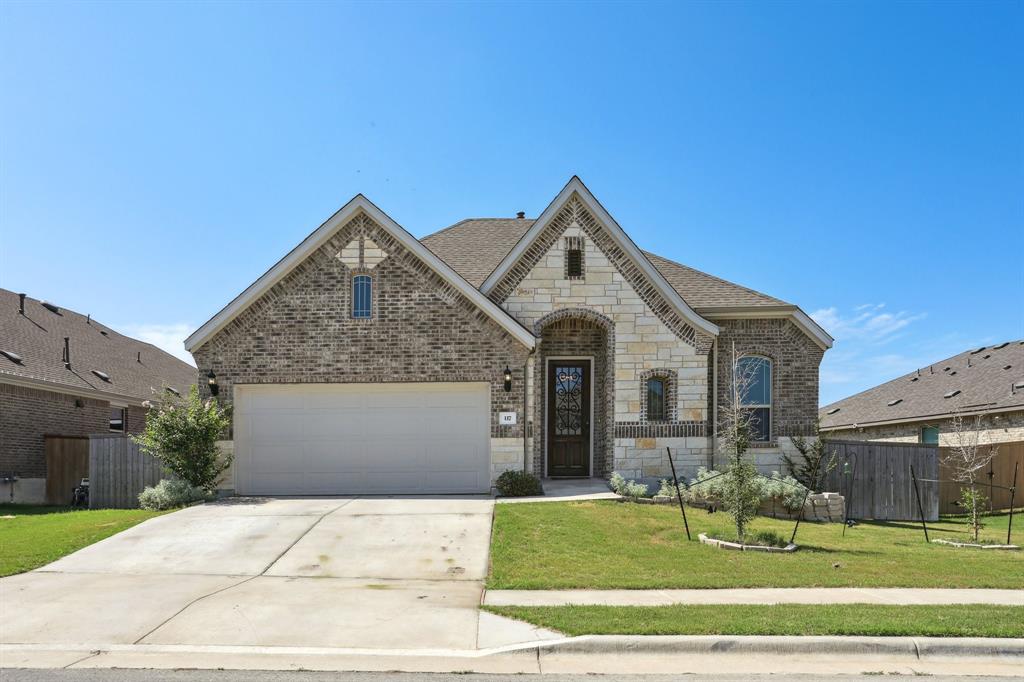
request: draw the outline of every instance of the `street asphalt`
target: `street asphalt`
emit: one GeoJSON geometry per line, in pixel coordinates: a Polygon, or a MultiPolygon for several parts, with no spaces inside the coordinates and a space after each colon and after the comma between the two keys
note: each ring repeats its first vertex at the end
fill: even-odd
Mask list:
{"type": "MultiPolygon", "coordinates": [[[[524,682],[524,675],[486,675],[451,673],[366,673],[282,671],[169,671],[102,669],[76,670],[20,670],[0,669],[0,678],[5,682],[150,682],[157,680],[164,682],[424,682],[524,682]]],[[[586,675],[543,675],[543,682],[592,682],[599,680],[622,682],[744,682],[759,678],[748,675],[586,675]]],[[[977,681],[982,682],[1020,681],[1020,677],[983,677],[929,676],[929,682],[977,681]]],[[[771,682],[809,682],[823,679],[822,675],[797,675],[775,674],[770,676],[771,682]]],[[[840,682],[866,679],[863,675],[837,675],[823,678],[840,682]]],[[[888,677],[885,670],[879,670],[876,677],[888,677]]]]}

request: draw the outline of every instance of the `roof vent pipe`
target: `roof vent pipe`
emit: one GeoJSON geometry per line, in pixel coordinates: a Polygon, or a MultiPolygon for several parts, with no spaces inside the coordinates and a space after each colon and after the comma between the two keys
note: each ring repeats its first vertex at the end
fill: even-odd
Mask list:
{"type": "Polygon", "coordinates": [[[87,324],[91,325],[91,314],[87,314],[87,324]]]}
{"type": "Polygon", "coordinates": [[[137,354],[137,362],[140,363],[141,363],[141,351],[138,351],[137,354]]]}
{"type": "Polygon", "coordinates": [[[26,293],[19,293],[19,313],[23,316],[25,313],[25,303],[26,293]]]}
{"type": "Polygon", "coordinates": [[[64,337],[64,341],[63,362],[66,368],[69,369],[71,368],[70,358],[69,341],[69,337],[64,337]]]}
{"type": "Polygon", "coordinates": [[[516,214],[517,219],[524,219],[525,217],[525,212],[521,211],[516,214]]]}

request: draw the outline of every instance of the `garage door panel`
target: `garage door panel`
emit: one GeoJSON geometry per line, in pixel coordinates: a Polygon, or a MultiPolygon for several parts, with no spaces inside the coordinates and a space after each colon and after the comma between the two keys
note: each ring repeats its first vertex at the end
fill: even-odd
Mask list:
{"type": "Polygon", "coordinates": [[[236,467],[239,492],[245,494],[335,494],[485,492],[489,489],[489,384],[327,384],[236,386],[236,467]]]}

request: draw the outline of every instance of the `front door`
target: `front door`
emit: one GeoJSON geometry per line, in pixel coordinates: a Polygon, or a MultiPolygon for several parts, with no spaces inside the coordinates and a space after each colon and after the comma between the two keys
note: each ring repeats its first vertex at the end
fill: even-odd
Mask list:
{"type": "Polygon", "coordinates": [[[548,421],[547,426],[548,450],[548,477],[585,477],[590,475],[590,443],[591,364],[589,360],[550,360],[548,366],[548,421]]]}

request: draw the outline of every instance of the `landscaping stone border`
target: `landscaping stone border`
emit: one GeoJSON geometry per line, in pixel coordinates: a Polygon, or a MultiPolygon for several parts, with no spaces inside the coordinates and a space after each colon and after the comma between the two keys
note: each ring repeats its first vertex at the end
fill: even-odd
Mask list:
{"type": "Polygon", "coordinates": [[[701,543],[717,547],[723,549],[727,549],[741,551],[752,551],[774,553],[790,553],[795,552],[798,548],[797,544],[790,543],[785,547],[772,547],[756,545],[748,545],[731,542],[708,537],[706,534],[702,533],[698,536],[701,543]]]}
{"type": "Polygon", "coordinates": [[[989,544],[962,542],[938,538],[930,541],[933,543],[940,544],[954,547],[982,549],[1007,550],[1020,550],[1020,546],[1012,544],[989,544]]]}

